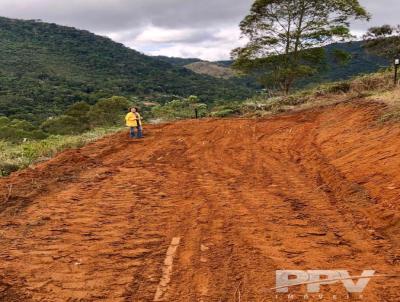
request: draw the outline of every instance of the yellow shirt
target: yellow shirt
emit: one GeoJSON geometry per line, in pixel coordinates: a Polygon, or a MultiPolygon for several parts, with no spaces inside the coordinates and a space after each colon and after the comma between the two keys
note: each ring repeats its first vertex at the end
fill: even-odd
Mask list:
{"type": "Polygon", "coordinates": [[[131,127],[138,127],[136,126],[141,125],[141,117],[139,113],[134,113],[130,112],[126,115],[125,119],[126,123],[126,126],[131,127]]]}

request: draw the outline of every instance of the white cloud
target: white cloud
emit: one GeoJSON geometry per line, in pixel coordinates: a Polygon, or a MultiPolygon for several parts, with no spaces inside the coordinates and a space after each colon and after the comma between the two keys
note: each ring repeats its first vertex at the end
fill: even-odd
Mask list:
{"type": "MultiPolygon", "coordinates": [[[[0,14],[7,17],[42,20],[89,30],[98,34],[104,35],[135,49],[150,54],[158,54],[188,57],[198,57],[209,60],[220,59],[228,59],[230,50],[240,45],[238,24],[249,11],[250,7],[255,0],[107,0],[0,0],[0,14]]],[[[398,13],[400,6],[399,0],[359,0],[373,15],[371,22],[354,22],[352,26],[353,32],[360,36],[368,27],[386,23],[394,25],[398,23],[398,13]]]]}
{"type": "Polygon", "coordinates": [[[154,56],[159,55],[175,57],[190,58],[200,58],[204,60],[215,61],[226,59],[229,57],[230,48],[219,48],[199,46],[181,45],[174,45],[176,46],[171,46],[154,51],[150,51],[149,54],[154,56]]]}
{"type": "Polygon", "coordinates": [[[237,43],[238,24],[248,11],[253,0],[242,0],[238,1],[226,0],[87,0],[56,0],[23,0],[19,1],[11,0],[0,0],[0,12],[6,16],[15,18],[36,19],[89,30],[96,33],[110,38],[142,52],[150,54],[161,53],[167,55],[172,54],[199,57],[203,59],[227,59],[231,50],[237,43]],[[221,45],[216,45],[216,40],[221,45]],[[228,45],[230,40],[233,45],[228,45]]]}
{"type": "Polygon", "coordinates": [[[170,41],[179,40],[184,40],[189,38],[193,30],[177,29],[170,29],[154,27],[149,27],[144,30],[141,33],[135,40],[136,42],[141,43],[166,43],[170,41]]]}
{"type": "Polygon", "coordinates": [[[351,34],[357,38],[355,39],[362,39],[362,38],[366,31],[364,30],[351,30],[351,34]]]}
{"type": "Polygon", "coordinates": [[[202,29],[183,29],[179,30],[158,28],[153,26],[149,27],[134,39],[123,42],[132,48],[144,50],[146,54],[190,58],[199,58],[212,61],[228,59],[232,49],[245,43],[239,40],[240,36],[240,31],[236,25],[219,29],[206,28],[202,29]],[[154,45],[159,45],[155,50],[154,45]]]}

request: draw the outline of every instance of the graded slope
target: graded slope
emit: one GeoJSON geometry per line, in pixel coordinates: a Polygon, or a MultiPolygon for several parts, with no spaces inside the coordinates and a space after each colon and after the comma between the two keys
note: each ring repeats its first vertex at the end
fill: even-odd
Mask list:
{"type": "MultiPolygon", "coordinates": [[[[400,125],[380,126],[374,122],[383,105],[360,101],[259,120],[238,119],[187,121],[146,127],[146,139],[130,142],[124,133],[108,137],[75,151],[68,151],[47,162],[0,180],[1,211],[0,224],[0,300],[9,301],[233,301],[287,301],[287,295],[275,297],[275,269],[347,269],[355,276],[365,269],[374,269],[380,274],[400,274],[399,258],[400,134],[400,125]]],[[[399,279],[375,278],[367,285],[362,302],[400,301],[399,279]]],[[[344,302],[345,292],[342,285],[321,286],[326,301],[330,301],[335,293],[344,302]]],[[[304,293],[304,286],[291,289],[293,293],[304,293]]],[[[301,296],[290,301],[304,301],[301,296]]]]}

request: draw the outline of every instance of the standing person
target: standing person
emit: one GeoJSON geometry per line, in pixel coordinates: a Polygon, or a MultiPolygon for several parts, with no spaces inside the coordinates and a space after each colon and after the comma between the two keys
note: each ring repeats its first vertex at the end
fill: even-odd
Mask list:
{"type": "Polygon", "coordinates": [[[142,120],[141,116],[136,107],[132,107],[131,109],[130,107],[130,111],[126,116],[125,118],[126,124],[129,128],[130,126],[130,136],[131,138],[135,138],[135,127],[137,130],[137,135],[138,139],[143,137],[142,132],[142,120]]]}

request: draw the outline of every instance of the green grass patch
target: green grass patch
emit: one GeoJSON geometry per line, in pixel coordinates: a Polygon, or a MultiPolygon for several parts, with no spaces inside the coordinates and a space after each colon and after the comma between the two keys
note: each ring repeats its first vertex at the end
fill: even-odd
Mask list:
{"type": "Polygon", "coordinates": [[[0,176],[6,176],[13,172],[23,168],[25,168],[32,164],[51,158],[56,154],[67,149],[79,148],[90,142],[97,140],[106,135],[120,131],[123,128],[117,127],[113,127],[111,128],[98,128],[79,135],[60,136],[60,135],[51,136],[45,139],[36,141],[30,141],[19,144],[15,144],[5,141],[0,141],[0,176]]]}

